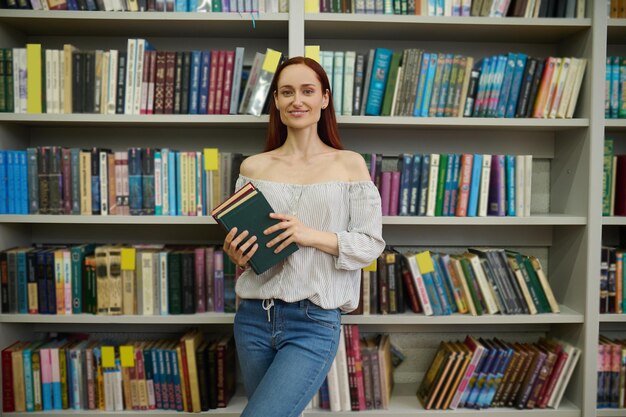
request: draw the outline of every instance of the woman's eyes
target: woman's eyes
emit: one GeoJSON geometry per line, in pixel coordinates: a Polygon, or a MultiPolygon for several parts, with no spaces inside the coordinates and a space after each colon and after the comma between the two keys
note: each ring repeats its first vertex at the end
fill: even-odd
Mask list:
{"type": "MultiPolygon", "coordinates": [[[[289,90],[283,90],[281,93],[283,96],[288,97],[293,95],[294,93],[293,91],[289,90]]],[[[313,95],[315,92],[316,91],[311,89],[302,90],[305,95],[313,95]]]]}

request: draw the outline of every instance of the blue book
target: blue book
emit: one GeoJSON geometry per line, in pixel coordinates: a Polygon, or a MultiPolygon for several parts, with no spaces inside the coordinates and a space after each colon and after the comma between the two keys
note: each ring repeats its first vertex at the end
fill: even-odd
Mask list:
{"type": "Polygon", "coordinates": [[[480,394],[476,405],[480,408],[488,408],[491,404],[502,381],[505,372],[513,356],[513,349],[503,343],[499,343],[503,352],[503,356],[492,378],[487,380],[487,391],[480,394]]]}
{"type": "Polygon", "coordinates": [[[486,93],[488,85],[489,72],[491,65],[492,57],[486,57],[481,60],[480,66],[480,74],[479,78],[478,83],[472,116],[477,117],[484,117],[484,104],[486,101],[486,93]]]}
{"type": "MultiPolygon", "coordinates": [[[[55,380],[55,372],[53,369],[52,374],[52,406],[54,410],[62,410],[62,395],[61,382],[59,377],[59,380],[55,380]]],[[[57,340],[51,348],[51,356],[55,355],[58,357],[61,353],[59,351],[59,347],[66,343],[66,339],[57,340]]],[[[60,365],[60,359],[59,362],[60,365]]]]}
{"type": "Polygon", "coordinates": [[[8,195],[7,172],[7,168],[6,155],[7,151],[0,150],[0,214],[8,214],[8,195]]]}
{"type": "Polygon", "coordinates": [[[608,91],[605,100],[605,118],[610,118],[611,116],[610,110],[611,106],[612,89],[612,85],[611,81],[612,77],[612,61],[611,57],[607,57],[606,60],[605,84],[608,86],[608,91]]]}
{"type": "Polygon", "coordinates": [[[177,214],[178,189],[180,188],[176,180],[177,178],[177,156],[179,152],[171,150],[168,153],[168,160],[169,164],[168,171],[168,177],[169,191],[168,195],[169,201],[169,216],[176,216],[177,214]]]}
{"type": "Polygon", "coordinates": [[[413,156],[407,153],[400,155],[398,162],[398,169],[401,173],[399,203],[399,215],[404,216],[409,215],[410,195],[411,178],[412,168],[413,156]]]}
{"type": "Polygon", "coordinates": [[[515,155],[506,155],[506,216],[516,216],[516,195],[515,197],[516,189],[515,179],[516,167],[516,160],[515,155]]]}
{"type": "Polygon", "coordinates": [[[169,385],[171,382],[166,371],[166,367],[164,349],[162,348],[156,348],[155,350],[157,357],[156,363],[158,364],[159,370],[160,379],[162,396],[162,405],[163,409],[171,409],[169,401],[169,385]]]}
{"type": "Polygon", "coordinates": [[[480,373],[484,368],[487,362],[492,359],[493,350],[491,346],[484,343],[484,340],[480,337],[479,341],[484,347],[485,349],[480,359],[478,364],[473,372],[467,385],[462,395],[457,408],[462,408],[467,406],[467,401],[473,388],[480,373]]]}
{"type": "Polygon", "coordinates": [[[39,211],[39,203],[38,199],[39,193],[38,169],[37,148],[30,147],[27,148],[28,180],[28,193],[29,207],[28,209],[30,214],[37,214],[39,211]]]}
{"type": "Polygon", "coordinates": [[[430,159],[430,154],[423,154],[422,160],[422,164],[420,176],[420,186],[418,194],[418,198],[417,215],[422,216],[426,216],[427,206],[427,202],[429,181],[430,159]]]}
{"type": "Polygon", "coordinates": [[[177,354],[175,349],[170,350],[171,367],[170,367],[175,394],[176,410],[179,411],[183,411],[183,407],[182,398],[179,393],[181,393],[181,377],[178,370],[179,368],[177,354]]]}
{"type": "Polygon", "coordinates": [[[7,186],[8,184],[7,193],[8,202],[7,207],[7,214],[16,214],[16,183],[17,181],[15,177],[15,165],[14,161],[15,157],[15,152],[10,150],[5,152],[6,157],[7,177],[7,186]]]}
{"type": "Polygon", "coordinates": [[[29,192],[28,185],[28,159],[26,151],[18,151],[19,159],[19,176],[20,180],[19,185],[19,214],[29,214],[28,199],[29,192]]]}
{"type": "Polygon", "coordinates": [[[475,383],[466,402],[465,406],[468,408],[477,408],[478,401],[480,395],[486,387],[487,382],[494,374],[494,373],[502,359],[503,351],[489,341],[485,340],[480,340],[485,344],[489,344],[491,353],[490,358],[484,365],[484,367],[478,375],[475,383]]]}
{"type": "Polygon", "coordinates": [[[444,310],[449,312],[448,314],[454,313],[458,311],[455,300],[454,301],[453,287],[451,287],[449,280],[447,276],[447,270],[446,272],[442,269],[441,258],[439,254],[433,254],[432,259],[435,271],[435,277],[437,285],[443,290],[439,292],[441,292],[445,301],[446,307],[444,310]]]}
{"type": "Polygon", "coordinates": [[[27,264],[27,255],[25,250],[19,250],[16,252],[17,268],[17,283],[18,297],[17,301],[18,313],[23,314],[28,314],[28,298],[27,283],[28,279],[27,264]]]}
{"type": "Polygon", "coordinates": [[[482,167],[483,155],[481,154],[474,154],[471,179],[470,186],[470,191],[468,203],[467,217],[473,217],[477,216],[478,203],[478,199],[480,191],[480,179],[482,167]]]}
{"type": "Polygon", "coordinates": [[[422,273],[423,278],[429,300],[431,304],[433,310],[433,314],[439,316],[444,314],[444,312],[440,297],[436,288],[433,277],[433,273],[422,273]]]}
{"type": "Polygon", "coordinates": [[[424,52],[422,55],[421,65],[419,69],[418,78],[418,83],[416,89],[416,94],[414,103],[413,116],[417,117],[421,117],[421,111],[426,85],[426,80],[429,66],[430,58],[430,54],[424,52]]]}
{"type": "Polygon", "coordinates": [[[514,118],[520,96],[526,65],[528,58],[526,54],[522,53],[518,53],[516,57],[515,69],[511,86],[509,98],[506,109],[505,117],[510,118],[514,118]]]}
{"type": "Polygon", "coordinates": [[[421,117],[428,117],[431,99],[432,94],[433,90],[433,86],[436,70],[438,58],[436,53],[430,53],[430,59],[428,63],[428,70],[426,76],[424,91],[424,96],[420,112],[421,117]]]}
{"type": "Polygon", "coordinates": [[[502,87],[501,87],[495,116],[499,118],[505,117],[506,112],[508,107],[508,101],[511,96],[513,79],[516,68],[517,60],[517,55],[514,53],[509,53],[506,61],[502,83],[502,87]]]}
{"type": "Polygon", "coordinates": [[[24,382],[25,405],[27,413],[34,411],[34,387],[33,383],[32,362],[32,351],[33,347],[37,345],[37,342],[31,342],[22,350],[23,360],[24,382]]]}
{"type": "Polygon", "coordinates": [[[393,51],[386,48],[376,48],[369,89],[365,111],[365,115],[379,116],[381,112],[383,97],[385,90],[393,51]]]}
{"type": "Polygon", "coordinates": [[[411,166],[410,186],[409,205],[409,215],[413,216],[417,215],[419,204],[420,179],[421,169],[421,164],[422,158],[421,154],[413,154],[413,160],[411,166]]]}
{"type": "Polygon", "coordinates": [[[142,166],[141,155],[142,153],[141,148],[131,147],[128,151],[128,164],[129,198],[130,215],[141,215],[142,213],[143,202],[142,179],[142,166]]]}
{"type": "Polygon", "coordinates": [[[458,187],[461,165],[462,154],[455,154],[454,159],[454,163],[452,173],[451,191],[449,216],[455,216],[456,212],[456,208],[458,196],[458,187]]]}
{"type": "Polygon", "coordinates": [[[489,94],[489,102],[487,110],[487,117],[495,117],[497,112],[497,108],[500,96],[500,92],[502,88],[503,81],[507,60],[507,56],[503,55],[498,55],[494,66],[492,62],[492,66],[494,71],[489,94]]]}
{"type": "Polygon", "coordinates": [[[489,351],[483,356],[484,360],[481,359],[480,368],[477,367],[477,369],[472,377],[464,394],[465,398],[461,398],[464,403],[464,407],[469,408],[473,408],[487,371],[491,368],[493,362],[497,359],[499,351],[491,346],[491,344],[481,338],[480,341],[489,351]]]}
{"type": "Polygon", "coordinates": [[[175,11],[178,12],[186,12],[193,11],[188,9],[189,7],[189,2],[186,0],[175,0],[174,4],[175,6],[175,11]]]}
{"type": "Polygon", "coordinates": [[[190,74],[189,93],[189,97],[188,114],[199,114],[199,109],[200,81],[201,63],[202,55],[201,51],[191,51],[191,69],[190,74]]]}
{"type": "Polygon", "coordinates": [[[159,150],[155,150],[154,154],[154,158],[155,168],[158,164],[160,166],[160,170],[157,174],[156,169],[154,173],[155,177],[154,185],[155,187],[155,204],[154,206],[155,210],[154,214],[159,216],[163,214],[162,210],[163,206],[162,200],[163,196],[163,191],[162,187],[163,183],[163,173],[162,154],[159,150]],[[158,192],[161,199],[157,201],[156,196],[158,192]],[[157,182],[156,175],[160,175],[159,181],[157,182]],[[157,189],[158,186],[161,189],[157,189]]]}
{"type": "Polygon", "coordinates": [[[454,54],[445,54],[445,61],[443,69],[443,73],[441,81],[440,89],[440,93],[438,98],[438,102],[436,114],[436,117],[443,117],[450,88],[450,84],[454,81],[450,79],[451,72],[454,58],[454,54]]]}
{"type": "MultiPolygon", "coordinates": [[[[100,177],[99,173],[100,167],[100,154],[99,149],[95,147],[91,149],[91,181],[92,203],[92,214],[100,214],[101,210],[100,191],[100,177]]],[[[51,153],[50,157],[54,159],[54,153],[51,153]]],[[[50,182],[50,187],[53,187],[52,180],[50,182]]]]}
{"type": "MultiPolygon", "coordinates": [[[[155,347],[153,347],[149,350],[152,369],[152,373],[154,386],[156,409],[163,409],[163,396],[161,386],[161,378],[160,369],[158,361],[158,349],[155,347]]],[[[145,356],[145,350],[144,353],[145,356]]]]}
{"type": "MultiPolygon", "coordinates": [[[[209,87],[210,77],[211,57],[211,53],[209,50],[201,51],[200,74],[198,104],[198,114],[208,114],[208,103],[209,87]]],[[[194,65],[192,58],[192,66],[194,65]]],[[[193,83],[193,77],[192,80],[193,83]]]]}

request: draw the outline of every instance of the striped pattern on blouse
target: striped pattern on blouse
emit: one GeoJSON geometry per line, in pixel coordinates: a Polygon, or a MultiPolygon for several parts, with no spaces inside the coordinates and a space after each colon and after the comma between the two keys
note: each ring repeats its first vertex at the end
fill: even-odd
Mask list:
{"type": "Polygon", "coordinates": [[[367,266],[381,254],[385,246],[382,236],[382,216],[380,195],[372,181],[357,181],[353,182],[335,181],[311,184],[291,184],[250,178],[240,175],[236,184],[236,190],[251,181],[264,195],[276,213],[295,215],[305,226],[322,231],[335,232],[338,238],[339,256],[334,256],[312,247],[303,247],[280,263],[260,275],[256,275],[253,270],[248,269],[237,279],[236,292],[241,298],[256,299],[274,298],[289,302],[307,299],[325,309],[338,308],[346,312],[352,311],[359,305],[361,268],[367,266]]]}

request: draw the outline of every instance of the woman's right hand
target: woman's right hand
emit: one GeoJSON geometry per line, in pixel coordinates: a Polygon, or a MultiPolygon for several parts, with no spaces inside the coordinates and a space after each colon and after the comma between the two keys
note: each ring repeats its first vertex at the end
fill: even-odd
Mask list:
{"type": "Polygon", "coordinates": [[[247,230],[237,235],[238,230],[234,226],[226,236],[224,242],[223,249],[234,263],[241,268],[245,268],[250,264],[247,264],[258,248],[258,243],[255,243],[257,239],[255,235],[244,241],[250,233],[247,230]]]}

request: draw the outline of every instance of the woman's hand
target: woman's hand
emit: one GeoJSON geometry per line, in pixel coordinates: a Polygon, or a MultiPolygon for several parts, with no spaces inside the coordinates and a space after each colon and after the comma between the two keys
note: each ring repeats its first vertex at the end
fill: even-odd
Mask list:
{"type": "Polygon", "coordinates": [[[237,228],[233,227],[224,240],[223,249],[234,263],[241,268],[247,267],[249,261],[258,248],[258,243],[255,243],[257,239],[255,235],[244,241],[250,233],[247,230],[237,235],[237,228]]]}
{"type": "Polygon", "coordinates": [[[314,239],[315,230],[305,226],[295,216],[276,213],[271,213],[270,218],[281,220],[281,222],[266,229],[263,233],[266,235],[271,234],[277,231],[282,231],[279,235],[273,238],[266,246],[270,248],[279,243],[281,244],[273,251],[277,254],[293,242],[301,246],[313,246],[312,243],[314,239]]]}

